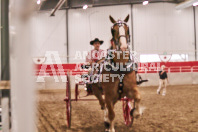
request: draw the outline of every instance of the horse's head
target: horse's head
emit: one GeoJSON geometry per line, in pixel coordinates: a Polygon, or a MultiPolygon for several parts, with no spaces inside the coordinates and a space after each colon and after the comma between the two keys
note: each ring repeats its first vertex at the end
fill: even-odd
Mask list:
{"type": "Polygon", "coordinates": [[[129,28],[127,24],[125,23],[127,23],[129,19],[129,14],[124,20],[124,21],[121,20],[115,21],[113,17],[109,16],[110,20],[114,25],[112,26],[111,31],[115,45],[117,50],[120,50],[125,51],[128,47],[128,45],[130,41],[129,28]]]}

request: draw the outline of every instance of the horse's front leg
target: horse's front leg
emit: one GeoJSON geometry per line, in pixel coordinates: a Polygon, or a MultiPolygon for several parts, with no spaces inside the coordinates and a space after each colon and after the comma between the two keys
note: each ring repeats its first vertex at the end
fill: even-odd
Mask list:
{"type": "Polygon", "coordinates": [[[133,116],[136,118],[141,117],[139,116],[143,113],[142,112],[140,108],[140,105],[141,97],[137,87],[134,87],[133,90],[133,98],[135,102],[135,110],[133,112],[133,116]]]}
{"type": "Polygon", "coordinates": [[[110,128],[110,121],[108,117],[108,109],[106,107],[104,110],[104,122],[105,128],[105,132],[108,132],[110,128]]]}
{"type": "Polygon", "coordinates": [[[109,130],[105,130],[105,132],[107,131],[108,132],[115,132],[114,125],[114,120],[115,116],[114,107],[113,101],[108,99],[108,96],[105,97],[106,106],[108,110],[107,114],[106,112],[106,117],[107,115],[108,113],[108,119],[106,118],[106,121],[109,122],[109,130]]]}
{"type": "Polygon", "coordinates": [[[102,96],[102,91],[99,87],[98,84],[92,84],[92,89],[94,94],[97,98],[98,99],[101,106],[101,109],[104,110],[105,108],[105,102],[102,96]]]}

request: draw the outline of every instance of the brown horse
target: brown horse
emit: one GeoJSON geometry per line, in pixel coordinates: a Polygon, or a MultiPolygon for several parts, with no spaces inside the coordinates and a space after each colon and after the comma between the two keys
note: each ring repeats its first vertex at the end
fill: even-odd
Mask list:
{"type": "Polygon", "coordinates": [[[106,130],[104,131],[115,132],[114,125],[114,120],[115,116],[114,107],[115,103],[120,99],[124,97],[127,97],[131,99],[134,99],[135,103],[135,109],[133,112],[133,117],[138,118],[141,114],[139,105],[140,103],[141,98],[138,89],[136,81],[136,72],[134,69],[133,61],[131,55],[130,50],[128,45],[130,41],[129,30],[129,28],[126,23],[127,23],[129,19],[129,15],[123,20],[125,21],[120,20],[116,21],[110,16],[110,21],[114,24],[111,29],[112,34],[114,43],[111,47],[112,52],[107,55],[106,59],[104,59],[98,62],[102,67],[102,71],[100,71],[100,78],[99,83],[93,83],[92,86],[93,92],[98,99],[102,109],[104,110],[104,118],[106,130]],[[101,89],[99,89],[99,86],[102,87],[105,99],[103,99],[101,89]]]}

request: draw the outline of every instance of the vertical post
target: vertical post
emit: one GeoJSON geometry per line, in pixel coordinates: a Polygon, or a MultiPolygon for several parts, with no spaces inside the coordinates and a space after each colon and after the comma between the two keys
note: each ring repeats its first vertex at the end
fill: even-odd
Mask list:
{"type": "Polygon", "coordinates": [[[194,36],[195,50],[195,61],[197,61],[197,44],[196,40],[197,42],[196,37],[196,10],[194,6],[193,5],[193,9],[194,23],[194,36]]]}
{"type": "Polygon", "coordinates": [[[10,102],[9,104],[10,100],[10,88],[9,90],[10,86],[8,84],[7,88],[8,88],[7,90],[4,86],[6,85],[2,86],[5,88],[2,90],[1,91],[2,96],[1,101],[2,113],[1,117],[2,121],[2,130],[3,132],[6,131],[4,132],[10,131],[10,102]]]}
{"type": "Polygon", "coordinates": [[[33,33],[32,29],[36,26],[32,24],[31,18],[36,7],[36,0],[10,0],[9,10],[10,22],[10,35],[10,49],[12,49],[12,52],[10,52],[10,58],[11,80],[11,101],[12,123],[12,132],[35,132],[35,91],[33,71],[34,67],[33,68],[33,63],[31,55],[31,48],[34,44],[33,33]]]}
{"type": "Polygon", "coordinates": [[[67,63],[69,63],[69,34],[68,36],[69,29],[67,28],[69,28],[68,24],[69,26],[68,21],[68,13],[69,9],[66,9],[66,35],[67,41],[66,39],[67,43],[66,41],[67,51],[67,63]]]}
{"type": "Polygon", "coordinates": [[[133,21],[133,4],[131,4],[131,28],[132,32],[131,30],[132,36],[131,34],[132,40],[132,51],[134,51],[134,34],[133,21]]]}
{"type": "Polygon", "coordinates": [[[8,10],[9,0],[1,0],[1,79],[4,80],[10,80],[9,69],[9,27],[8,14],[8,10]]]}
{"type": "Polygon", "coordinates": [[[1,95],[0,99],[1,97],[2,117],[2,131],[10,131],[10,119],[9,115],[10,109],[10,80],[9,61],[9,23],[8,14],[9,0],[1,0],[1,70],[1,78],[0,85],[1,95]]]}

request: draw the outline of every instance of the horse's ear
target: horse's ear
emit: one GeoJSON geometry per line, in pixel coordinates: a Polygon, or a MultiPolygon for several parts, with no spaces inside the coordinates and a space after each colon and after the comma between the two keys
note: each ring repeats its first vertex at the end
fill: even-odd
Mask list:
{"type": "Polygon", "coordinates": [[[113,24],[117,22],[114,20],[115,19],[110,16],[112,15],[109,16],[110,20],[113,24]]]}
{"type": "Polygon", "coordinates": [[[129,14],[128,14],[124,21],[125,22],[127,23],[129,19],[129,14]]]}

